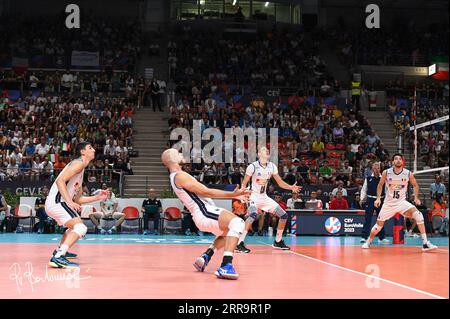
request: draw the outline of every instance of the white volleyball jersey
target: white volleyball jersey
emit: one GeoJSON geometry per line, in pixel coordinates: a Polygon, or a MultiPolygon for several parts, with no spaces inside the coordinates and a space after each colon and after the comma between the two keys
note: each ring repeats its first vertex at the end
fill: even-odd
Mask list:
{"type": "Polygon", "coordinates": [[[259,161],[257,161],[252,163],[247,167],[246,174],[247,175],[252,177],[252,184],[251,188],[254,193],[259,194],[266,194],[267,185],[272,176],[273,175],[278,174],[278,169],[275,164],[271,162],[267,162],[267,166],[262,166],[259,161]]]}
{"type": "Polygon", "coordinates": [[[384,203],[395,204],[406,200],[406,195],[408,188],[409,179],[411,172],[407,169],[403,168],[403,170],[398,174],[395,173],[393,168],[386,169],[386,180],[385,185],[386,195],[384,203]]]}
{"type": "MultiPolygon", "coordinates": [[[[205,204],[215,206],[215,204],[211,198],[202,197],[183,188],[179,188],[174,181],[177,172],[172,172],[170,175],[170,179],[171,185],[176,195],[191,213],[194,214],[196,213],[197,209],[200,209],[202,212],[206,210],[206,214],[210,213],[205,209],[205,204]]],[[[194,181],[195,177],[190,176],[194,181]]]]}
{"type": "MultiPolygon", "coordinates": [[[[75,175],[68,181],[66,185],[70,198],[74,199],[73,198],[82,187],[84,173],[84,169],[75,175]]],[[[62,197],[58,189],[57,184],[58,179],[65,170],[75,161],[81,161],[81,159],[77,159],[68,163],[61,172],[56,179],[52,185],[47,198],[48,199],[57,203],[63,202],[65,201],[62,197]]]]}

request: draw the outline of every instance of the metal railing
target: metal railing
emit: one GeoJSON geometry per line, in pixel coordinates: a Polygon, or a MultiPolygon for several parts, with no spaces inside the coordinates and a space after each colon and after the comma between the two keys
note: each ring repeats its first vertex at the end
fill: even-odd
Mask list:
{"type": "Polygon", "coordinates": [[[0,80],[0,90],[18,91],[21,93],[32,91],[40,91],[50,93],[88,93],[124,93],[126,90],[125,84],[120,82],[115,82],[109,81],[103,82],[99,82],[94,85],[90,82],[86,83],[82,81],[76,82],[66,86],[59,81],[57,83],[50,81],[41,81],[33,83],[29,81],[12,79],[0,80]]]}
{"type": "Polygon", "coordinates": [[[427,56],[423,54],[419,54],[415,55],[411,54],[400,54],[378,53],[366,53],[356,53],[354,61],[356,65],[379,65],[379,64],[387,66],[389,65],[394,66],[427,66],[429,65],[427,56]]]}
{"type": "MultiPolygon", "coordinates": [[[[137,59],[136,54],[130,54],[124,55],[118,58],[110,59],[101,54],[100,53],[98,66],[92,67],[76,67],[71,64],[72,56],[72,51],[69,55],[46,54],[42,55],[30,54],[26,56],[28,59],[30,69],[38,69],[43,70],[47,69],[56,70],[65,70],[69,68],[76,70],[89,70],[98,71],[107,68],[111,68],[117,70],[129,70],[130,68],[134,69],[137,59]],[[130,63],[122,63],[126,57],[129,59],[130,63]]],[[[0,64],[0,68],[9,69],[12,65],[12,54],[6,53],[2,63],[0,64]]]]}

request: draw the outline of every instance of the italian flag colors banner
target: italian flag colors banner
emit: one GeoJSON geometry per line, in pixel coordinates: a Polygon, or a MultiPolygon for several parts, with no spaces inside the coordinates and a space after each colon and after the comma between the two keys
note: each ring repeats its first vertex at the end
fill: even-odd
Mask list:
{"type": "Polygon", "coordinates": [[[61,143],[60,146],[60,150],[63,151],[70,151],[70,145],[67,143],[61,143]]]}
{"type": "Polygon", "coordinates": [[[439,80],[448,81],[449,79],[449,71],[448,56],[443,55],[439,55],[437,56],[433,56],[432,61],[433,64],[436,64],[436,73],[432,75],[432,78],[439,80]]]}
{"type": "Polygon", "coordinates": [[[56,163],[58,160],[58,155],[56,154],[49,154],[48,157],[48,161],[53,162],[51,163],[56,163]]]}
{"type": "Polygon", "coordinates": [[[28,70],[29,63],[28,62],[28,58],[26,54],[18,53],[17,53],[12,56],[12,60],[11,64],[12,68],[15,73],[20,75],[24,73],[28,70]]]}

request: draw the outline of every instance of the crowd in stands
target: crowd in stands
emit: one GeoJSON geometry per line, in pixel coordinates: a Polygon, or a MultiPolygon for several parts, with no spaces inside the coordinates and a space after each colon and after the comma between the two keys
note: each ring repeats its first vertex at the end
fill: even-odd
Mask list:
{"type": "Polygon", "coordinates": [[[142,78],[136,79],[127,72],[80,72],[69,69],[63,71],[32,71],[21,73],[16,72],[13,70],[4,70],[0,72],[0,87],[3,92],[14,99],[19,98],[22,91],[28,91],[35,95],[41,92],[50,94],[71,93],[90,93],[94,94],[101,93],[123,93],[130,98],[137,93],[139,83],[144,80],[142,78]]]}
{"type": "MultiPolygon", "coordinates": [[[[295,29],[275,29],[270,32],[250,35],[245,39],[236,39],[216,31],[196,30],[182,24],[170,37],[168,46],[171,81],[166,84],[163,80],[136,78],[126,73],[111,72],[118,65],[127,68],[134,65],[141,52],[140,28],[135,24],[115,24],[101,20],[87,20],[88,28],[67,34],[57,30],[53,21],[27,22],[17,19],[0,23],[0,57],[13,51],[35,56],[41,55],[56,57],[70,55],[71,50],[95,49],[101,51],[106,71],[99,73],[85,73],[68,70],[52,72],[27,72],[20,76],[11,71],[0,71],[0,181],[53,180],[73,156],[77,143],[89,139],[97,151],[96,159],[87,169],[88,182],[108,182],[118,177],[120,173],[131,174],[130,153],[132,146],[134,112],[140,105],[152,105],[154,111],[165,106],[166,93],[169,93],[169,129],[181,128],[192,129],[194,120],[201,120],[201,131],[211,127],[218,127],[224,135],[225,129],[266,128],[268,138],[271,128],[278,128],[279,174],[287,183],[316,186],[306,199],[296,195],[286,198],[271,184],[267,193],[285,208],[330,209],[362,209],[358,194],[364,178],[371,175],[371,163],[380,161],[382,169],[390,165],[390,155],[366,118],[349,102],[338,105],[334,93],[340,89],[340,83],[329,76],[325,62],[319,57],[318,48],[325,35],[320,29],[308,33],[295,29]],[[258,90],[263,86],[300,88],[288,95],[270,96],[258,90]],[[20,97],[11,97],[10,92],[30,92],[20,97]],[[11,31],[22,30],[17,23],[24,23],[23,32],[17,35],[11,31]],[[322,189],[326,186],[332,190],[324,196],[322,189]],[[349,189],[357,189],[351,197],[349,189]],[[21,88],[14,87],[20,81],[21,88]]],[[[413,39],[407,39],[408,46],[403,46],[400,34],[378,31],[376,38],[366,36],[366,30],[353,33],[345,30],[331,34],[342,47],[343,54],[350,61],[358,60],[378,64],[393,64],[400,53],[430,55],[442,52],[441,44],[434,46],[437,51],[425,51],[422,40],[410,48],[413,39]]],[[[204,184],[241,184],[248,162],[186,164],[183,168],[204,184]]],[[[448,166],[448,121],[420,131],[419,141],[421,157],[432,167],[448,166]]],[[[435,100],[448,98],[448,92],[439,88],[426,88],[418,93],[417,120],[421,122],[448,114],[448,106],[433,104],[435,100]]],[[[388,96],[393,98],[389,109],[393,119],[405,127],[412,125],[413,116],[410,102],[401,103],[405,97],[396,84],[388,84],[388,96]]],[[[160,55],[159,43],[151,43],[146,49],[150,55],[160,55]]],[[[274,220],[258,221],[256,232],[262,232],[265,224],[274,224],[274,220]]],[[[247,141],[235,152],[244,154],[252,145],[247,141]]],[[[425,38],[435,40],[435,34],[425,34],[425,38]]],[[[177,141],[169,141],[169,147],[177,141]]]]}
{"type": "Polygon", "coordinates": [[[17,73],[13,70],[0,71],[0,89],[3,95],[11,98],[14,100],[22,96],[21,92],[25,91],[34,96],[44,93],[49,94],[85,94],[90,93],[94,95],[101,94],[109,96],[120,94],[125,96],[128,100],[132,100],[138,108],[144,105],[151,105],[154,109],[158,107],[160,111],[167,104],[166,99],[166,81],[153,78],[151,81],[142,77],[135,77],[126,72],[109,72],[103,71],[98,73],[84,72],[79,72],[68,69],[64,72],[56,71],[33,71],[21,73],[17,73]]]}
{"type": "MultiPolygon", "coordinates": [[[[60,94],[42,91],[30,92],[24,96],[16,99],[8,98],[8,90],[3,90],[0,99],[0,180],[53,180],[55,176],[68,162],[73,156],[77,143],[86,140],[91,141],[96,151],[96,160],[90,164],[87,170],[88,180],[94,182],[118,180],[119,173],[131,174],[129,150],[132,145],[132,118],[136,108],[137,96],[136,86],[131,86],[127,93],[115,96],[108,93],[68,89],[60,94]]],[[[48,85],[47,81],[41,81],[42,86],[48,85]]],[[[28,73],[23,76],[28,79],[28,73]]],[[[5,78],[2,71],[1,75],[5,78]]]]}
{"type": "Polygon", "coordinates": [[[324,80],[332,82],[333,80],[326,71],[326,64],[320,57],[318,52],[320,42],[324,35],[319,29],[307,33],[300,29],[289,28],[281,29],[274,28],[273,31],[237,37],[231,36],[216,30],[214,32],[202,29],[194,29],[187,25],[178,25],[167,45],[169,54],[168,60],[172,77],[178,85],[191,84],[192,80],[201,85],[206,81],[214,85],[219,85],[224,83],[246,85],[254,87],[265,86],[295,86],[306,89],[313,86],[317,87],[322,85],[324,80]]]}
{"type": "Polygon", "coordinates": [[[407,25],[397,20],[395,24],[389,27],[375,28],[370,29],[366,28],[354,28],[348,27],[342,22],[329,30],[328,34],[333,43],[345,62],[347,66],[362,65],[394,65],[427,66],[433,62],[433,56],[442,55],[448,56],[449,41],[448,43],[449,30],[448,23],[439,23],[435,22],[424,28],[413,25],[412,19],[407,25]]]}
{"type": "Polygon", "coordinates": [[[92,16],[86,12],[83,16],[83,27],[79,29],[69,29],[65,27],[65,15],[55,16],[49,16],[44,19],[40,17],[27,17],[15,15],[10,17],[3,17],[0,23],[0,67],[7,66],[12,57],[27,57],[30,67],[70,68],[72,51],[82,51],[99,52],[101,66],[106,69],[119,69],[131,71],[142,54],[142,32],[140,24],[136,21],[119,21],[92,16]]]}
{"type": "MultiPolygon", "coordinates": [[[[418,129],[418,157],[426,164],[425,167],[432,168],[448,166],[449,160],[448,156],[449,150],[448,120],[418,129]]],[[[407,146],[411,149],[413,148],[414,132],[408,129],[414,126],[414,105],[412,97],[414,94],[414,87],[406,87],[398,83],[394,84],[389,83],[387,91],[388,97],[388,111],[394,122],[395,128],[406,131],[406,138],[407,146]]],[[[448,103],[448,86],[437,86],[434,81],[417,86],[416,93],[416,123],[418,124],[427,122],[444,116],[449,114],[448,103]]],[[[445,176],[448,183],[448,170],[445,176]]]]}
{"type": "MultiPolygon", "coordinates": [[[[201,131],[210,127],[217,127],[224,133],[226,128],[278,128],[280,169],[282,176],[289,181],[297,181],[302,184],[331,183],[342,181],[347,185],[358,183],[358,179],[370,173],[368,168],[371,161],[379,160],[386,166],[389,160],[388,152],[366,119],[359,113],[354,112],[351,107],[347,109],[339,109],[336,105],[324,103],[323,98],[310,98],[298,96],[287,98],[283,107],[279,100],[271,103],[260,97],[255,97],[247,104],[233,101],[235,96],[231,95],[231,99],[224,99],[222,94],[212,93],[212,86],[206,83],[200,87],[193,85],[189,96],[179,100],[177,105],[171,105],[171,117],[169,121],[170,130],[179,127],[191,129],[194,120],[201,120],[201,131]]],[[[237,167],[215,163],[206,166],[194,164],[192,168],[194,174],[199,174],[210,183],[220,183],[231,178],[234,171],[243,170],[243,166],[237,167]]],[[[243,147],[248,149],[248,142],[243,147]]]]}
{"type": "Polygon", "coordinates": [[[430,212],[432,224],[433,232],[436,235],[440,235],[440,234],[448,236],[449,226],[449,215],[448,198],[446,183],[442,183],[442,179],[440,175],[436,175],[435,182],[430,185],[430,198],[432,199],[432,203],[430,208],[430,212]]]}
{"type": "MultiPolygon", "coordinates": [[[[279,174],[288,184],[311,185],[320,188],[324,185],[333,185],[336,189],[327,196],[320,195],[323,200],[320,207],[339,209],[353,208],[361,209],[357,190],[351,201],[347,196],[346,188],[358,188],[362,185],[364,177],[370,176],[372,162],[381,161],[382,167],[389,167],[390,157],[376,133],[361,113],[354,111],[351,105],[340,109],[334,104],[327,104],[324,97],[315,97],[293,96],[271,101],[260,96],[253,96],[248,103],[242,99],[238,101],[232,93],[225,99],[221,89],[214,90],[211,84],[206,82],[201,86],[193,85],[188,96],[181,97],[177,103],[173,103],[170,108],[171,116],[168,122],[170,131],[176,128],[192,129],[194,120],[201,120],[201,131],[211,127],[218,127],[225,137],[225,129],[250,128],[278,128],[279,174]]],[[[183,168],[205,184],[241,184],[248,162],[230,164],[224,163],[193,163],[183,168]]],[[[250,144],[246,140],[243,149],[237,148],[236,153],[247,151],[250,144]]],[[[168,145],[173,145],[176,141],[170,141],[168,145]]],[[[267,129],[268,139],[270,131],[267,129]]]]}

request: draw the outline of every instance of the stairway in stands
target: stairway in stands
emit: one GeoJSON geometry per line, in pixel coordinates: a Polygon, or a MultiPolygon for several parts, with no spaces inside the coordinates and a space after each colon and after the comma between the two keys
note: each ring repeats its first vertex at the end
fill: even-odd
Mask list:
{"type": "Polygon", "coordinates": [[[351,78],[349,70],[345,66],[339,58],[339,57],[330,45],[328,41],[322,41],[319,48],[319,53],[321,58],[325,61],[327,65],[327,69],[330,74],[343,85],[345,86],[350,83],[351,78]]]}
{"type": "Polygon", "coordinates": [[[146,195],[149,188],[154,188],[158,194],[165,190],[170,189],[170,185],[168,171],[161,162],[160,158],[168,140],[168,116],[166,112],[154,112],[150,107],[138,109],[134,117],[133,130],[133,148],[139,152],[139,157],[131,158],[131,165],[134,175],[125,176],[124,195],[128,197],[132,197],[138,195],[146,195]]]}
{"type": "Polygon", "coordinates": [[[159,37],[151,39],[151,43],[155,44],[159,44],[160,48],[159,56],[149,56],[146,51],[138,63],[139,76],[144,76],[145,68],[152,68],[154,76],[158,79],[163,79],[167,82],[169,74],[168,73],[168,64],[167,60],[168,58],[168,54],[167,47],[168,39],[167,35],[164,34],[159,37]]]}
{"type": "MultiPolygon", "coordinates": [[[[363,115],[367,118],[385,146],[389,153],[391,155],[397,152],[398,146],[395,130],[393,123],[393,121],[385,110],[378,110],[376,111],[362,111],[363,115]]],[[[421,199],[425,196],[428,200],[427,205],[432,204],[429,200],[429,190],[430,184],[434,182],[435,173],[429,173],[425,174],[419,174],[415,176],[420,188],[421,199]]],[[[412,171],[413,169],[412,164],[410,165],[413,161],[413,155],[409,149],[409,147],[405,147],[404,154],[407,168],[412,171]]],[[[422,160],[418,159],[417,168],[418,170],[422,170],[426,164],[422,160]]]]}
{"type": "MultiPolygon", "coordinates": [[[[134,175],[125,176],[124,189],[124,196],[131,197],[138,195],[148,195],[148,188],[155,188],[158,197],[164,191],[170,189],[169,175],[167,170],[161,162],[161,154],[165,150],[168,139],[168,120],[169,118],[167,105],[163,105],[164,112],[154,112],[150,106],[145,106],[137,111],[133,119],[133,148],[139,152],[139,157],[131,158],[131,165],[134,175]]],[[[160,52],[159,56],[150,56],[145,52],[138,64],[139,75],[144,75],[145,68],[153,68],[153,74],[156,79],[163,79],[167,82],[168,78],[167,49],[167,35],[163,32],[161,36],[148,40],[152,43],[158,43],[160,47],[160,52]]]]}

